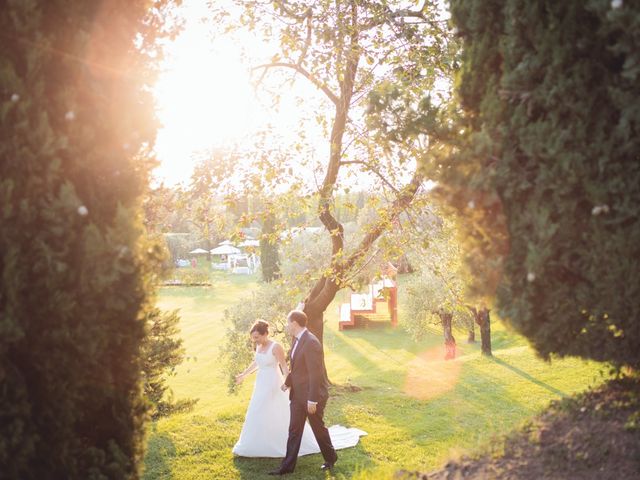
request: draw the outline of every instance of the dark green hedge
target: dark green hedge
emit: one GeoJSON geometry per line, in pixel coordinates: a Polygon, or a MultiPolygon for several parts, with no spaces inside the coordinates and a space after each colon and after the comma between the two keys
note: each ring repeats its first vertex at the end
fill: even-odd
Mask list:
{"type": "Polygon", "coordinates": [[[149,267],[155,263],[156,251],[143,246],[139,220],[139,199],[147,182],[148,162],[144,147],[152,141],[155,130],[151,98],[142,88],[146,80],[148,59],[134,47],[134,41],[142,48],[152,37],[147,2],[139,0],[86,1],[38,0],[3,2],[0,17],[0,477],[15,479],[116,479],[137,477],[143,446],[143,428],[147,407],[141,388],[139,351],[149,304],[149,267]]]}
{"type": "Polygon", "coordinates": [[[464,43],[463,66],[458,90],[466,115],[468,142],[449,166],[470,186],[499,196],[509,237],[509,247],[498,297],[501,315],[527,336],[542,355],[574,355],[640,367],[640,3],[627,0],[574,0],[552,1],[512,0],[451,0],[453,20],[464,43]]]}

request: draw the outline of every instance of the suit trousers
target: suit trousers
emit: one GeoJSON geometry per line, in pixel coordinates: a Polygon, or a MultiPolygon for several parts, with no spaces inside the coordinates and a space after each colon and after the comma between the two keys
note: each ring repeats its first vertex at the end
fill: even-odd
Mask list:
{"type": "Polygon", "coordinates": [[[337,460],[337,455],[333,447],[329,433],[324,423],[323,418],[324,410],[326,406],[327,400],[320,400],[317,405],[316,413],[312,415],[308,415],[306,400],[302,401],[293,398],[290,403],[290,411],[291,415],[290,422],[286,456],[283,460],[279,470],[289,472],[294,471],[301,443],[306,419],[309,418],[309,423],[324,458],[325,462],[332,464],[337,460]]]}

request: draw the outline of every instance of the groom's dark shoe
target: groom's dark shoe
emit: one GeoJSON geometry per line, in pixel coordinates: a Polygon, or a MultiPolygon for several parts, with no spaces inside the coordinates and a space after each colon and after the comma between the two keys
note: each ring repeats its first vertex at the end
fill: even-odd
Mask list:
{"type": "Polygon", "coordinates": [[[328,471],[333,471],[334,466],[338,459],[338,457],[334,452],[335,457],[333,461],[330,462],[326,461],[322,465],[320,468],[324,471],[330,470],[328,471]]]}
{"type": "Polygon", "coordinates": [[[286,475],[294,472],[290,471],[286,471],[278,469],[279,470],[274,470],[267,473],[270,475],[275,476],[279,476],[286,475]]]}
{"type": "Polygon", "coordinates": [[[336,462],[332,463],[326,462],[322,464],[321,469],[321,470],[325,471],[330,470],[328,471],[333,471],[333,470],[335,463],[336,462]]]}

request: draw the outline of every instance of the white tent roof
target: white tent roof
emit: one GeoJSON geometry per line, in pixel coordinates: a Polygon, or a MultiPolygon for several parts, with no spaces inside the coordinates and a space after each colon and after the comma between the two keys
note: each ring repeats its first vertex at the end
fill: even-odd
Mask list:
{"type": "Polygon", "coordinates": [[[206,250],[201,248],[197,248],[189,252],[191,254],[203,254],[210,253],[206,250]]]}
{"type": "Polygon", "coordinates": [[[233,243],[232,242],[228,240],[225,240],[219,243],[220,246],[225,245],[233,245],[233,243]]]}
{"type": "Polygon", "coordinates": [[[221,255],[238,254],[242,252],[237,248],[230,245],[221,245],[211,250],[210,249],[210,253],[216,255],[221,255]]]}
{"type": "Polygon", "coordinates": [[[249,239],[244,241],[239,244],[240,247],[256,247],[260,245],[260,242],[257,240],[251,239],[249,239]]]}

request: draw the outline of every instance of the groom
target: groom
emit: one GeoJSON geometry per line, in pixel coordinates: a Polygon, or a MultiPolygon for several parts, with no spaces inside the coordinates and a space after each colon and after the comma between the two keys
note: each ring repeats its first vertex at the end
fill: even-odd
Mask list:
{"type": "Polygon", "coordinates": [[[328,398],[328,382],[324,362],[322,346],[317,338],[306,328],[307,322],[307,317],[305,313],[299,310],[292,310],[287,317],[287,330],[294,338],[290,357],[291,365],[290,372],[282,386],[283,392],[290,388],[290,422],[286,456],[283,460],[279,469],[269,473],[273,475],[283,475],[294,471],[301,443],[306,418],[308,417],[310,425],[321,451],[325,461],[321,468],[325,470],[332,469],[337,460],[337,455],[332,444],[329,433],[323,422],[323,416],[328,398]]]}

